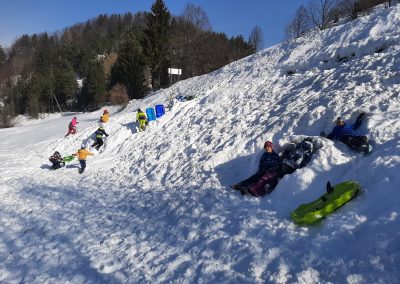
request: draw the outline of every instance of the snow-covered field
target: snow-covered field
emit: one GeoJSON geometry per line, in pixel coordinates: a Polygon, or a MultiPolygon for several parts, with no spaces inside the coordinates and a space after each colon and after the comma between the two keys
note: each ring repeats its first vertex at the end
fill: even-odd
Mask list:
{"type": "Polygon", "coordinates": [[[0,130],[0,283],[168,283],[173,282],[196,283],[400,283],[400,277],[400,118],[400,6],[388,9],[380,9],[369,16],[290,43],[283,43],[231,64],[211,74],[186,80],[139,101],[132,101],[126,109],[110,108],[111,118],[105,127],[110,136],[106,141],[106,148],[87,160],[87,169],[83,175],[78,174],[76,161],[57,171],[49,171],[48,157],[57,149],[64,156],[74,153],[83,142],[89,144],[101,112],[78,114],[78,134],[63,139],[73,114],[63,117],[55,116],[35,122],[24,122],[18,127],[0,130]],[[355,153],[342,144],[319,138],[323,145],[306,167],[282,179],[271,195],[260,198],[244,196],[229,189],[229,185],[238,182],[256,170],[264,141],[268,139],[279,145],[304,135],[317,137],[321,130],[330,131],[339,115],[351,122],[362,111],[369,113],[359,133],[367,135],[374,145],[373,153],[366,155],[355,153]],[[351,179],[357,180],[362,185],[363,193],[314,227],[299,227],[290,220],[290,212],[300,204],[310,202],[323,194],[328,179],[334,184],[351,179]],[[170,95],[198,95],[196,99],[186,102],[178,102],[144,133],[137,133],[133,124],[137,109],[167,102],[170,95]]]}

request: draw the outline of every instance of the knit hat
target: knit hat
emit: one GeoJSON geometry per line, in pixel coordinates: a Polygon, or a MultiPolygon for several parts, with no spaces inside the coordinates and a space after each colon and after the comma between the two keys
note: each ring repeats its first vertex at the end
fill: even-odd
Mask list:
{"type": "Polygon", "coordinates": [[[264,148],[268,147],[267,146],[272,148],[273,150],[273,146],[274,146],[272,142],[268,141],[266,141],[264,145],[264,148]]]}

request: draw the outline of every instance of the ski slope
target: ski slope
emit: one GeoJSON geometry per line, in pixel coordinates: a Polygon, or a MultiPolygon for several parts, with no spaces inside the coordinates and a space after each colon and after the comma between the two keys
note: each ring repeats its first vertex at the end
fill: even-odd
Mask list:
{"type": "Polygon", "coordinates": [[[73,154],[83,142],[89,145],[102,110],[92,113],[78,114],[78,134],[64,138],[67,126],[73,115],[51,117],[43,120],[23,122],[18,127],[0,130],[0,283],[301,283],[398,283],[400,279],[400,179],[399,174],[400,166],[400,5],[389,9],[378,9],[370,15],[320,33],[314,33],[292,42],[285,42],[233,63],[213,73],[179,82],[168,89],[159,91],[140,101],[133,101],[123,110],[109,108],[111,115],[105,129],[110,135],[103,150],[88,158],[86,171],[79,176],[76,161],[57,171],[50,171],[48,158],[56,149],[63,155],[73,154]],[[341,116],[351,123],[362,110],[368,114],[359,132],[372,140],[375,149],[369,156],[353,152],[341,143],[318,138],[322,145],[306,167],[284,177],[270,195],[260,198],[245,196],[229,189],[229,185],[246,178],[256,170],[264,141],[271,140],[278,146],[305,136],[318,136],[321,130],[330,131],[337,116],[341,116]],[[296,226],[290,219],[290,212],[302,203],[310,202],[323,194],[328,180],[335,184],[348,180],[356,180],[362,185],[362,194],[328,217],[317,226],[305,227],[296,226]],[[196,100],[174,103],[164,116],[142,133],[137,133],[134,124],[137,109],[167,102],[170,95],[196,95],[196,100]]]}

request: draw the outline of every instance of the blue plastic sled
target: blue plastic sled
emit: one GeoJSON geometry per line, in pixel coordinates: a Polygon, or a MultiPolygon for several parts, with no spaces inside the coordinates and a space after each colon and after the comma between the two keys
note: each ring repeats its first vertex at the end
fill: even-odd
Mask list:
{"type": "Polygon", "coordinates": [[[155,106],[156,116],[158,118],[164,115],[165,113],[165,109],[164,105],[160,104],[161,105],[157,105],[155,106]]]}
{"type": "Polygon", "coordinates": [[[146,113],[148,121],[152,121],[156,120],[155,112],[153,108],[147,108],[146,111],[146,113]]]}

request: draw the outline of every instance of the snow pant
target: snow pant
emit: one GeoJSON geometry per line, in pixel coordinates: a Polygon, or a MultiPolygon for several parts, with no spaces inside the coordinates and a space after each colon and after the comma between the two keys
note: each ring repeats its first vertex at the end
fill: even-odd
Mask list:
{"type": "Polygon", "coordinates": [[[284,161],[282,165],[282,171],[281,175],[282,177],[287,174],[292,174],[296,169],[296,168],[290,165],[284,161]]]}
{"type": "Polygon", "coordinates": [[[96,138],[96,142],[91,145],[91,147],[95,147],[98,151],[100,148],[104,143],[102,138],[96,138]]]}
{"type": "Polygon", "coordinates": [[[248,193],[255,196],[262,196],[262,195],[270,193],[276,186],[278,182],[278,173],[276,172],[268,172],[264,174],[258,173],[257,171],[257,173],[253,175],[247,179],[237,184],[236,186],[243,189],[247,189],[248,193]]]}
{"type": "Polygon", "coordinates": [[[146,127],[146,120],[140,120],[138,121],[139,127],[139,131],[145,131],[146,127]]]}
{"type": "Polygon", "coordinates": [[[365,136],[359,136],[345,135],[341,140],[341,142],[345,143],[347,145],[351,148],[358,151],[363,152],[368,152],[369,144],[368,138],[365,136]]]}
{"type": "Polygon", "coordinates": [[[80,172],[83,172],[85,170],[86,166],[86,160],[79,160],[80,165],[81,167],[80,172]]]}
{"type": "Polygon", "coordinates": [[[65,163],[63,163],[59,161],[51,161],[52,163],[51,169],[55,170],[60,168],[65,165],[63,164],[65,163]]]}
{"type": "Polygon", "coordinates": [[[271,193],[278,183],[278,174],[275,172],[267,172],[267,173],[261,176],[258,181],[254,183],[248,187],[248,191],[253,195],[256,196],[260,196],[271,193]]]}
{"type": "Polygon", "coordinates": [[[76,132],[76,127],[69,127],[68,129],[68,133],[64,136],[66,137],[70,134],[75,134],[76,132]]]}
{"type": "Polygon", "coordinates": [[[257,172],[245,180],[242,181],[237,184],[238,187],[246,188],[248,187],[259,180],[262,176],[262,174],[257,172]]]}

